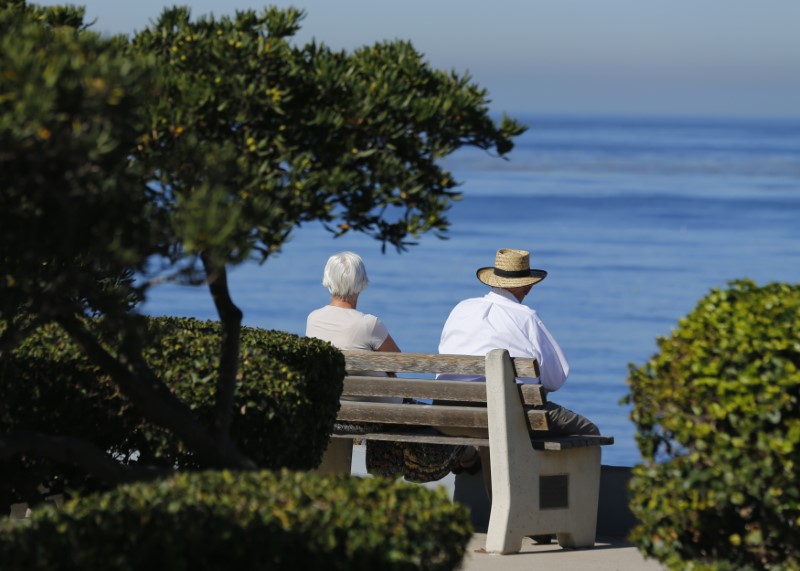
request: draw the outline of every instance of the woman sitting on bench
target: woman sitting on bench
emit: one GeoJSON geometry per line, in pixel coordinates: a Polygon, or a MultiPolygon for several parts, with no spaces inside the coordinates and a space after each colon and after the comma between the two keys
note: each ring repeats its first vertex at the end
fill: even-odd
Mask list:
{"type": "MultiPolygon", "coordinates": [[[[306,335],[326,341],[341,350],[400,352],[399,348],[383,323],[378,317],[358,311],[357,306],[359,295],[369,284],[363,260],[354,252],[341,252],[330,257],[324,269],[322,285],[330,291],[330,304],[311,312],[307,318],[306,335]]],[[[453,471],[477,468],[477,455],[472,447],[410,443],[383,442],[370,441],[367,445],[366,466],[370,474],[391,477],[405,477],[408,481],[422,482],[439,480],[453,471]]],[[[373,376],[384,376],[385,372],[373,372],[373,376]]]]}

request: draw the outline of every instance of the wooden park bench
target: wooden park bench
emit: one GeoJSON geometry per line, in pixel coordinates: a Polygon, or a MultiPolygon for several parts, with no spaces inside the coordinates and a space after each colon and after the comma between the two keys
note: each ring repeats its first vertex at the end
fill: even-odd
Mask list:
{"type": "Polygon", "coordinates": [[[490,552],[511,553],[520,551],[525,536],[556,534],[561,547],[591,547],[595,542],[601,466],[600,446],[614,443],[611,436],[547,436],[548,418],[542,407],[546,402],[546,391],[538,384],[517,384],[514,377],[539,377],[538,365],[534,359],[511,358],[506,350],[497,349],[484,357],[426,354],[344,351],[347,372],[337,420],[341,423],[362,424],[367,430],[335,430],[319,470],[323,474],[350,474],[353,439],[467,445],[491,448],[492,501],[485,549],[490,552]],[[484,382],[369,376],[370,371],[434,375],[439,374],[485,376],[484,382]],[[488,429],[488,438],[445,435],[435,429],[478,428],[488,429]],[[375,397],[390,397],[421,400],[435,404],[409,404],[355,400],[375,397]],[[419,427],[431,427],[429,431],[420,431],[419,427]]]}

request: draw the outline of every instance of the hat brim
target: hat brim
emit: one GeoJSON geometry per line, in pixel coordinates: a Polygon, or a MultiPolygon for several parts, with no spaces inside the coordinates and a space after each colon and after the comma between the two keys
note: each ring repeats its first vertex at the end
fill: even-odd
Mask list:
{"type": "Polygon", "coordinates": [[[522,287],[535,284],[545,279],[547,271],[539,269],[530,269],[530,273],[528,276],[516,277],[502,277],[498,276],[494,273],[495,267],[485,267],[477,270],[476,275],[481,282],[492,287],[499,287],[503,288],[512,287],[522,287]]]}

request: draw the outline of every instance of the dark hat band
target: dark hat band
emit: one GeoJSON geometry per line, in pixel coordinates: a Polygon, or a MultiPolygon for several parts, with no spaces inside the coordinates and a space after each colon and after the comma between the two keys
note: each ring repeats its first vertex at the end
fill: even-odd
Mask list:
{"type": "Polygon", "coordinates": [[[495,268],[494,267],[493,274],[499,277],[510,278],[515,278],[530,277],[531,275],[531,270],[526,270],[508,271],[495,268]]]}

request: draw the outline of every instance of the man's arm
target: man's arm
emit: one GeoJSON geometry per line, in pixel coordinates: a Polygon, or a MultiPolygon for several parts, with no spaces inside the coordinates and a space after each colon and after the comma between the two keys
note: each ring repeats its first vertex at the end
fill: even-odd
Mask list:
{"type": "Polygon", "coordinates": [[[534,352],[537,346],[540,354],[537,358],[540,370],[540,384],[549,391],[557,391],[565,382],[569,373],[569,364],[561,348],[540,319],[536,318],[534,322],[534,352]]]}

